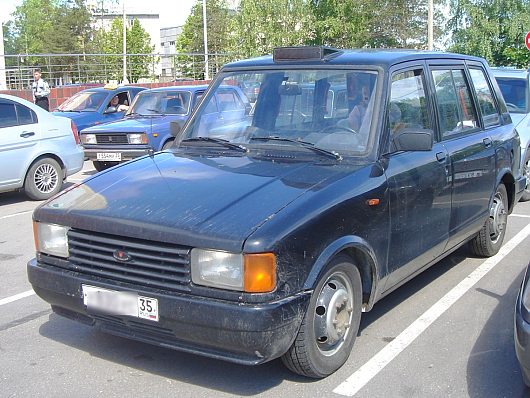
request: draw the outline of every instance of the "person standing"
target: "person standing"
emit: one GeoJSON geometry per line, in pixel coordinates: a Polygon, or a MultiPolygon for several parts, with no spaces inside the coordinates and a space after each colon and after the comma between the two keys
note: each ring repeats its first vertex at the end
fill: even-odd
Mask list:
{"type": "Polygon", "coordinates": [[[50,89],[48,84],[41,76],[41,69],[34,69],[34,81],[32,84],[32,89],[33,93],[34,103],[49,112],[49,101],[48,97],[50,93],[50,89]]]}

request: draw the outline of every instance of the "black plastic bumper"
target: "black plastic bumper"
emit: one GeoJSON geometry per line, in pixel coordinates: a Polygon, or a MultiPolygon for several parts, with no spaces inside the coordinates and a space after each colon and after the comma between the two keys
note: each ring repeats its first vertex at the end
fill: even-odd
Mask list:
{"type": "Polygon", "coordinates": [[[248,305],[194,296],[187,294],[129,288],[107,281],[103,281],[73,272],[40,264],[34,259],[27,264],[28,278],[38,296],[52,305],[52,309],[58,314],[96,327],[109,333],[161,346],[242,364],[252,365],[262,363],[277,358],[286,352],[294,340],[308,305],[310,293],[298,294],[279,301],[258,305],[248,305]],[[81,284],[85,284],[113,290],[137,292],[141,295],[158,299],[159,313],[159,323],[134,317],[89,313],[83,303],[81,284]]]}

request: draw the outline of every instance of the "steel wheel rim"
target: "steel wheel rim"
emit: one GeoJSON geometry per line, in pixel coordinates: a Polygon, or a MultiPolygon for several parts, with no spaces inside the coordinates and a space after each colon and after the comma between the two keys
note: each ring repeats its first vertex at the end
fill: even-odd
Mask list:
{"type": "Polygon", "coordinates": [[[525,191],[528,193],[530,193],[530,160],[529,160],[524,164],[524,168],[523,173],[524,174],[526,178],[526,182],[525,191]]]}
{"type": "Polygon", "coordinates": [[[58,184],[59,178],[57,171],[51,164],[41,164],[36,168],[34,175],[34,181],[36,189],[41,193],[46,194],[52,192],[56,188],[58,184]]]}
{"type": "Polygon", "coordinates": [[[321,353],[326,356],[331,356],[340,350],[350,333],[351,326],[353,315],[353,289],[348,277],[343,272],[338,272],[331,275],[326,281],[318,296],[315,308],[314,317],[314,328],[316,345],[321,353]]]}
{"type": "Polygon", "coordinates": [[[500,192],[496,192],[492,205],[490,209],[490,238],[493,244],[497,243],[503,232],[505,228],[507,221],[507,214],[504,203],[503,198],[500,192]]]}

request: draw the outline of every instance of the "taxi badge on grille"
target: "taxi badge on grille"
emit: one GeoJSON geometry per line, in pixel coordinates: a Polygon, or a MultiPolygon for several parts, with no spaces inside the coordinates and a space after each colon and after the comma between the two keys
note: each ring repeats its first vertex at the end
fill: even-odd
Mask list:
{"type": "Polygon", "coordinates": [[[117,249],[113,253],[113,257],[118,261],[123,262],[127,262],[132,260],[132,258],[126,251],[117,249]]]}

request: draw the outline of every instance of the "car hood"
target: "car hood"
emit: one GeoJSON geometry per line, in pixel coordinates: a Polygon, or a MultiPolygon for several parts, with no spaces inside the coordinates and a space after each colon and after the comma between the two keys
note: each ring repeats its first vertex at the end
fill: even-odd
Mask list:
{"type": "Polygon", "coordinates": [[[262,224],[307,191],[318,189],[343,175],[345,169],[334,162],[323,164],[311,162],[276,162],[243,156],[190,156],[178,150],[158,153],[151,157],[143,157],[94,176],[82,184],[47,202],[35,211],[34,218],[39,221],[44,221],[86,230],[180,244],[195,247],[221,248],[225,250],[241,251],[246,238],[262,224]]]}
{"type": "Polygon", "coordinates": [[[97,133],[110,132],[150,132],[155,131],[158,129],[164,129],[168,130],[170,122],[175,121],[183,123],[187,117],[171,115],[165,115],[167,116],[143,117],[128,117],[124,119],[110,123],[94,126],[87,129],[83,132],[97,133]]]}
{"type": "Polygon", "coordinates": [[[66,117],[74,121],[78,130],[80,131],[94,124],[97,118],[95,112],[67,112],[55,111],[51,114],[58,116],[66,117]]]}

